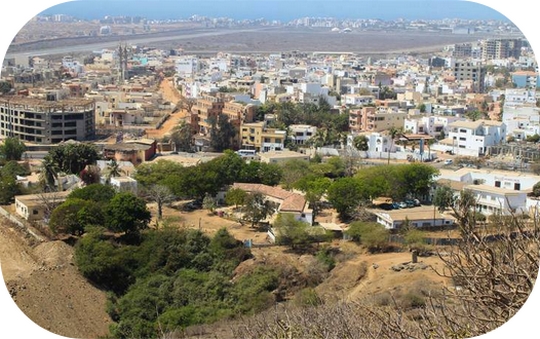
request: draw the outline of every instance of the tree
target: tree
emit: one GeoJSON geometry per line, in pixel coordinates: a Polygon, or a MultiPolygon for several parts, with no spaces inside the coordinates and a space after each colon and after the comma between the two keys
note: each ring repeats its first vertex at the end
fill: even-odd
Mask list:
{"type": "Polygon", "coordinates": [[[58,173],[60,170],[60,168],[50,155],[46,155],[43,160],[40,167],[40,180],[45,186],[50,189],[55,189],[56,181],[58,178],[58,173]]]}
{"type": "Polygon", "coordinates": [[[110,231],[119,233],[123,232],[128,233],[136,233],[147,227],[151,219],[151,214],[143,200],[128,192],[121,192],[114,196],[105,210],[106,220],[106,226],[110,231]]]}
{"type": "Polygon", "coordinates": [[[105,219],[101,208],[96,202],[89,200],[84,200],[76,198],[70,198],[53,210],[49,223],[49,227],[54,234],[69,234],[79,236],[86,232],[87,226],[98,226],[103,225],[105,219]]]}
{"type": "Polygon", "coordinates": [[[529,194],[532,196],[536,197],[540,197],[540,182],[536,183],[533,187],[533,189],[531,193],[529,194]]]}
{"type": "Polygon", "coordinates": [[[157,219],[161,221],[163,213],[162,213],[164,205],[169,203],[175,199],[175,197],[171,190],[166,186],[157,184],[153,184],[147,191],[147,197],[152,201],[156,202],[157,206],[157,213],[158,211],[157,219]]]}
{"type": "Polygon", "coordinates": [[[95,165],[99,157],[98,151],[95,145],[87,143],[70,143],[68,144],[62,144],[50,150],[46,157],[50,157],[50,161],[54,162],[61,171],[66,173],[79,175],[80,172],[89,165],[95,165]]]}
{"type": "Polygon", "coordinates": [[[313,211],[313,221],[321,209],[321,199],[326,193],[332,182],[329,178],[316,177],[312,175],[310,176],[308,175],[296,183],[295,188],[299,189],[305,193],[305,197],[313,211]]]}
{"type": "Polygon", "coordinates": [[[338,179],[332,183],[328,189],[327,198],[339,214],[341,220],[346,221],[350,219],[362,201],[366,199],[366,197],[358,180],[354,178],[347,177],[338,179]]]}
{"type": "Polygon", "coordinates": [[[369,149],[369,139],[364,135],[357,135],[353,140],[353,144],[356,149],[360,151],[368,151],[369,149]]]}
{"type": "Polygon", "coordinates": [[[443,185],[436,188],[433,199],[433,203],[437,208],[440,212],[443,212],[448,208],[452,207],[454,202],[454,194],[452,190],[449,186],[443,185]]]}
{"type": "Polygon", "coordinates": [[[101,205],[105,205],[109,203],[111,199],[115,196],[116,192],[112,186],[96,183],[85,186],[81,188],[77,188],[68,195],[67,199],[80,199],[89,201],[93,201],[101,205]]]}
{"type": "Polygon", "coordinates": [[[203,200],[203,208],[207,209],[210,213],[214,213],[213,212],[216,207],[216,202],[214,198],[210,194],[206,194],[203,200]]]}
{"type": "Polygon", "coordinates": [[[120,167],[120,164],[115,160],[117,159],[111,159],[107,165],[105,172],[106,176],[106,182],[110,184],[110,179],[113,177],[120,177],[122,173],[122,171],[120,167]]]}
{"type": "Polygon", "coordinates": [[[247,192],[239,188],[232,188],[226,193],[225,198],[225,202],[229,205],[234,205],[236,209],[240,205],[244,205],[245,202],[247,197],[247,192]]]}
{"type": "Polygon", "coordinates": [[[389,239],[389,230],[382,225],[377,223],[369,222],[361,222],[357,221],[350,224],[349,228],[346,230],[346,234],[351,237],[353,241],[359,242],[363,245],[367,247],[371,252],[379,251],[383,249],[388,243],[389,239]]]}
{"type": "Polygon", "coordinates": [[[262,193],[256,192],[250,194],[246,197],[245,204],[243,209],[244,213],[243,219],[248,221],[251,223],[251,227],[253,227],[259,222],[274,212],[274,209],[269,201],[266,200],[262,193]]]}
{"type": "Polygon", "coordinates": [[[209,118],[211,124],[210,141],[210,146],[214,151],[219,152],[228,149],[232,148],[234,138],[236,137],[237,133],[236,127],[229,121],[229,117],[225,114],[220,114],[217,118],[213,117],[209,118]]]}
{"type": "Polygon", "coordinates": [[[291,249],[304,248],[309,245],[312,241],[309,231],[311,227],[308,223],[301,221],[295,219],[294,215],[289,213],[285,214],[279,213],[276,218],[273,224],[273,227],[276,231],[276,244],[291,246],[291,249]]]}
{"type": "Polygon", "coordinates": [[[175,145],[175,151],[192,152],[192,144],[193,136],[194,132],[192,126],[184,121],[182,121],[179,125],[175,127],[171,135],[171,139],[175,145]]]}
{"type": "Polygon", "coordinates": [[[17,182],[15,176],[2,175],[0,178],[0,205],[6,205],[10,204],[14,202],[14,196],[21,194],[21,187],[17,182]]]}
{"type": "Polygon", "coordinates": [[[26,150],[25,144],[16,137],[7,137],[4,141],[0,146],[0,156],[6,161],[14,160],[19,161],[26,150]]]}
{"type": "Polygon", "coordinates": [[[390,155],[391,149],[392,149],[396,138],[401,132],[401,130],[394,127],[393,127],[389,130],[388,134],[390,138],[390,145],[388,148],[388,164],[390,164],[390,155]]]}

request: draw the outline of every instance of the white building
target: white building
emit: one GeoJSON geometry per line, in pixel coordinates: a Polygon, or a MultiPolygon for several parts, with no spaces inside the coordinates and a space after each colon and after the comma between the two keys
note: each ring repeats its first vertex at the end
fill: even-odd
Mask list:
{"type": "Polygon", "coordinates": [[[301,145],[305,144],[316,132],[317,131],[317,127],[309,125],[291,125],[289,126],[290,132],[289,139],[291,139],[294,144],[301,145]]]}
{"type": "Polygon", "coordinates": [[[532,136],[536,134],[540,134],[540,109],[535,106],[530,105],[512,106],[505,106],[503,112],[502,121],[507,127],[507,135],[511,135],[518,139],[522,140],[529,136],[532,136]]]}
{"type": "Polygon", "coordinates": [[[442,132],[445,136],[449,136],[449,130],[448,125],[456,121],[462,121],[466,119],[454,116],[428,115],[430,116],[423,116],[415,118],[406,118],[404,124],[404,130],[409,132],[413,134],[424,134],[429,135],[435,138],[440,136],[442,132]]]}
{"type": "Polygon", "coordinates": [[[512,213],[527,213],[527,192],[513,190],[485,185],[468,185],[463,188],[469,190],[475,194],[477,210],[487,216],[498,213],[505,215],[512,213]]]}
{"type": "Polygon", "coordinates": [[[176,66],[176,71],[178,75],[178,76],[185,77],[191,77],[195,75],[199,70],[199,60],[197,57],[191,56],[186,56],[178,59],[175,64],[176,66]]]}
{"type": "Polygon", "coordinates": [[[521,105],[526,104],[531,104],[535,105],[537,100],[536,97],[536,89],[514,88],[516,89],[506,89],[505,94],[505,106],[521,105]]]}
{"type": "Polygon", "coordinates": [[[506,140],[506,125],[502,122],[487,120],[479,120],[475,121],[455,121],[449,125],[449,138],[440,142],[445,145],[447,149],[453,151],[455,154],[467,156],[477,156],[484,155],[488,147],[497,145],[506,140]]]}

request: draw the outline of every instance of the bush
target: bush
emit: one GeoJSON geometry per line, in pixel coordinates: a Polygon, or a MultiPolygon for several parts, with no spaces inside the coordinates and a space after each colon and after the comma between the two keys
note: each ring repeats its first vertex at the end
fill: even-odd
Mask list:
{"type": "Polygon", "coordinates": [[[303,307],[307,307],[318,306],[324,303],[323,302],[323,301],[319,296],[316,291],[312,288],[305,288],[295,295],[295,297],[294,301],[297,306],[303,307]]]}

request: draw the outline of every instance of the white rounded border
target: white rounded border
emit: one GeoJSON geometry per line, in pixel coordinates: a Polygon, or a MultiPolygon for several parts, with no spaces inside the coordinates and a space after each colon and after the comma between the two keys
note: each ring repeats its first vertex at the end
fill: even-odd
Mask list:
{"type": "MultiPolygon", "coordinates": [[[[30,19],[48,8],[67,1],[51,0],[17,0],[4,3],[0,12],[0,55],[2,60],[12,39],[17,33],[30,19]]],[[[65,337],[59,336],[45,330],[26,317],[16,305],[3,284],[0,288],[0,337],[13,339],[26,338],[56,339],[65,337]]],[[[535,52],[540,50],[540,36],[537,32],[536,24],[538,19],[537,11],[531,6],[534,2],[530,0],[514,0],[510,1],[498,0],[476,0],[472,1],[492,8],[503,14],[523,32],[535,52]]],[[[518,314],[505,324],[493,332],[477,337],[483,339],[504,339],[513,337],[525,339],[538,337],[537,326],[538,319],[537,315],[540,310],[540,293],[536,286],[530,297],[518,314]]],[[[438,0],[429,0],[435,4],[438,0]]]]}

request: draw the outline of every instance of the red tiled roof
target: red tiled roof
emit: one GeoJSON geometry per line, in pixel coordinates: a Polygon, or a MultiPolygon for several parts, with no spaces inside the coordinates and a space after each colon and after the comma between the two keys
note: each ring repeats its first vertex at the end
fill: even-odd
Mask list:
{"type": "Polygon", "coordinates": [[[241,189],[247,192],[259,192],[264,195],[278,199],[282,201],[279,208],[279,211],[284,212],[302,212],[306,204],[306,201],[303,195],[297,193],[291,192],[281,188],[261,184],[241,183],[234,183],[231,187],[241,189]]]}

